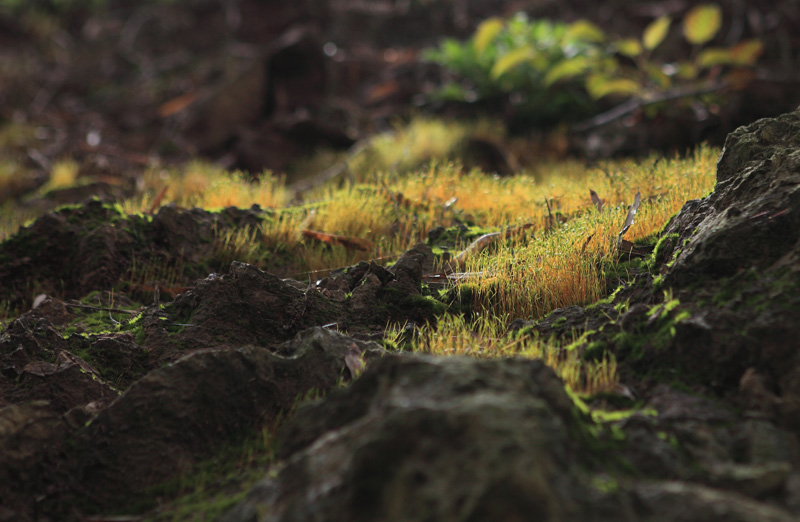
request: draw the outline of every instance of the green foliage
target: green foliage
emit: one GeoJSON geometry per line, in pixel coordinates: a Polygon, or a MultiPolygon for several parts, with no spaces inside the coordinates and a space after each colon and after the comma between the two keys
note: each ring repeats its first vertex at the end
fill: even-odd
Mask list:
{"type": "Polygon", "coordinates": [[[558,115],[567,112],[582,116],[589,113],[593,105],[587,93],[578,88],[565,92],[564,88],[550,89],[550,85],[558,81],[566,81],[584,72],[590,66],[589,59],[599,58],[600,48],[597,39],[602,36],[602,31],[587,22],[577,22],[571,25],[543,20],[530,21],[524,13],[520,13],[505,22],[495,18],[484,21],[470,40],[462,43],[454,39],[445,39],[437,49],[427,50],[425,58],[440,64],[457,76],[461,81],[447,84],[435,94],[438,98],[464,101],[491,100],[513,92],[518,97],[517,106],[524,112],[536,114],[542,119],[557,119],[558,115]]]}
{"type": "Polygon", "coordinates": [[[456,80],[445,85],[435,94],[437,98],[471,102],[480,100],[490,102],[507,97],[521,116],[540,123],[580,119],[598,111],[600,100],[607,98],[628,99],[637,98],[647,103],[675,93],[694,101],[706,101],[702,94],[721,85],[740,86],[749,80],[749,67],[753,66],[763,50],[763,44],[757,39],[740,42],[730,47],[706,47],[716,36],[721,26],[722,12],[718,5],[699,5],[688,12],[682,23],[682,36],[692,47],[691,56],[681,59],[654,59],[653,54],[669,36],[674,23],[670,17],[663,16],[648,24],[640,38],[613,38],[588,21],[580,20],[569,24],[544,20],[530,20],[522,12],[504,22],[498,18],[485,20],[467,42],[445,39],[437,49],[428,50],[424,57],[443,66],[456,80]]]}

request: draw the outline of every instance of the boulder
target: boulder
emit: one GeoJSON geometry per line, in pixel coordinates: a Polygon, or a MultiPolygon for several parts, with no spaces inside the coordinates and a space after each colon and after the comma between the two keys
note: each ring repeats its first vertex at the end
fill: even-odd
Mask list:
{"type": "Polygon", "coordinates": [[[285,461],[273,477],[258,483],[242,502],[221,519],[227,521],[262,520],[389,520],[575,520],[587,515],[587,486],[580,480],[579,463],[596,441],[582,426],[583,419],[553,372],[540,361],[512,360],[481,361],[464,358],[438,358],[418,356],[384,356],[348,389],[333,393],[321,402],[300,410],[282,432],[279,456],[285,461]]]}
{"type": "Polygon", "coordinates": [[[75,463],[82,494],[98,506],[109,508],[134,498],[146,488],[191,467],[197,460],[208,456],[222,444],[274,423],[279,415],[287,413],[311,390],[324,393],[350,374],[346,358],[356,352],[360,354],[380,351],[379,345],[354,340],[341,334],[315,327],[300,334],[291,342],[276,348],[281,355],[262,347],[200,351],[150,373],[135,383],[109,407],[101,411],[76,437],[75,463]]]}

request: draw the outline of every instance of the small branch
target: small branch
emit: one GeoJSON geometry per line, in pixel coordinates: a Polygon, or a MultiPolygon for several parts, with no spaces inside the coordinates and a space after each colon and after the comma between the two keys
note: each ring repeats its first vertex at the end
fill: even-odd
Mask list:
{"type": "Polygon", "coordinates": [[[138,310],[127,310],[115,308],[102,307],[98,307],[89,305],[78,304],[64,303],[65,306],[76,308],[92,310],[99,311],[106,311],[116,313],[127,313],[132,315],[139,314],[138,310]]]}
{"type": "Polygon", "coordinates": [[[370,144],[369,140],[363,139],[355,143],[348,151],[345,158],[319,173],[308,178],[299,180],[291,184],[288,188],[295,192],[295,199],[302,195],[302,193],[322,184],[327,181],[332,179],[347,171],[352,160],[368,148],[370,144]]]}
{"type": "Polygon", "coordinates": [[[698,87],[677,89],[646,99],[633,98],[607,111],[588,119],[573,126],[572,130],[576,132],[584,132],[605,125],[630,114],[639,109],[658,103],[696,96],[713,92],[720,90],[730,85],[725,82],[713,82],[702,87],[698,87]]]}

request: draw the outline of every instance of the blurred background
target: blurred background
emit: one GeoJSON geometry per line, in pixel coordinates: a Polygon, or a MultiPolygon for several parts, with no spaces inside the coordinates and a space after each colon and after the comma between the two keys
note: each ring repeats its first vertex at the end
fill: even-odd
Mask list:
{"type": "Polygon", "coordinates": [[[708,4],[679,0],[630,1],[546,0],[149,0],[0,0],[0,203],[29,196],[60,174],[84,179],[81,188],[59,194],[59,203],[77,201],[89,194],[111,195],[128,189],[142,171],[200,158],[256,176],[265,171],[287,175],[290,183],[315,174],[374,134],[394,130],[417,118],[493,122],[503,128],[499,135],[524,141],[514,151],[490,133],[467,145],[489,169],[513,172],[521,161],[570,155],[590,159],[662,151],[683,151],[703,141],[720,145],[729,131],[756,119],[794,110],[800,102],[800,4],[795,0],[726,0],[708,4]]]}

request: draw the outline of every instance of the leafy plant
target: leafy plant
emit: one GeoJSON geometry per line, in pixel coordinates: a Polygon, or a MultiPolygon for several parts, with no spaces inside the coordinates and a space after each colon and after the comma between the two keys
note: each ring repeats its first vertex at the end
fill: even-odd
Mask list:
{"type": "Polygon", "coordinates": [[[453,39],[445,39],[438,49],[427,50],[424,57],[443,66],[453,74],[453,80],[445,85],[434,95],[438,98],[471,102],[481,100],[494,101],[512,93],[512,103],[521,111],[537,115],[538,119],[545,121],[557,119],[566,113],[581,117],[591,112],[594,106],[593,101],[578,84],[571,84],[557,91],[549,89],[548,74],[577,57],[584,59],[599,57],[602,51],[597,39],[603,36],[600,30],[586,21],[570,25],[546,20],[529,20],[526,14],[520,13],[506,21],[496,18],[483,21],[471,39],[463,43],[453,39]]]}
{"type": "Polygon", "coordinates": [[[671,17],[663,16],[648,24],[640,38],[614,38],[584,19],[568,24],[543,20],[529,20],[523,12],[506,21],[496,18],[485,20],[467,42],[445,39],[438,48],[426,52],[425,57],[443,66],[453,78],[433,95],[441,99],[468,101],[507,99],[525,117],[533,122],[573,121],[597,112],[603,99],[616,98],[641,101],[642,105],[678,98],[700,99],[704,95],[730,86],[739,88],[752,77],[750,69],[763,51],[763,44],[759,39],[744,40],[730,47],[708,46],[721,29],[722,11],[715,3],[695,6],[683,18],[682,33],[691,50],[689,58],[669,61],[655,58],[654,53],[668,37],[673,25],[671,17]]]}

